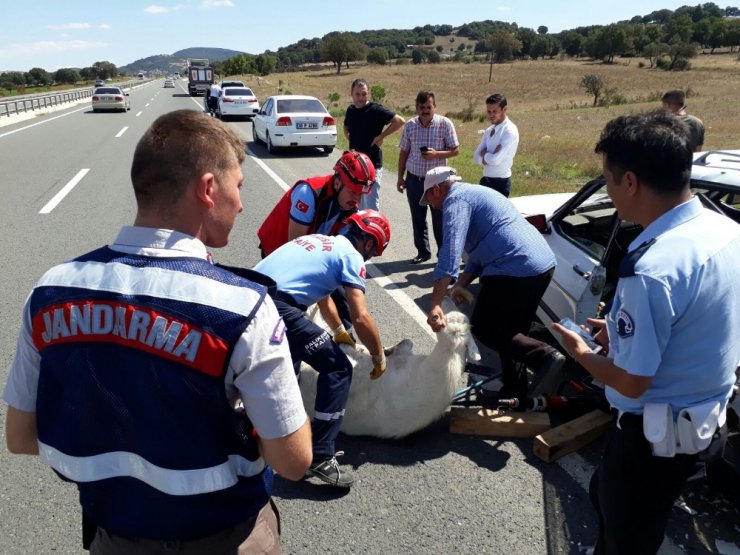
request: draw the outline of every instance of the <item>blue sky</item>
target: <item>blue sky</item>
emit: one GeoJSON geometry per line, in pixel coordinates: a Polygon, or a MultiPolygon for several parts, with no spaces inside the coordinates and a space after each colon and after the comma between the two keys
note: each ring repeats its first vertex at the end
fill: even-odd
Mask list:
{"type": "Polygon", "coordinates": [[[356,31],[387,28],[411,28],[428,24],[447,24],[458,26],[464,23],[489,19],[510,22],[535,29],[542,24],[555,32],[580,26],[611,23],[665,8],[672,9],[694,3],[665,0],[623,0],[619,2],[598,2],[594,0],[510,0],[487,2],[480,0],[429,0],[414,2],[403,0],[373,0],[366,2],[328,2],[320,0],[276,0],[260,3],[243,0],[114,0],[110,1],[68,0],[21,0],[10,3],[3,11],[0,38],[0,71],[11,70],[27,71],[36,66],[52,72],[62,67],[86,67],[97,61],[108,61],[121,66],[151,55],[169,54],[185,48],[202,46],[232,49],[256,54],[286,46],[303,38],[320,37],[331,31],[356,31]]]}

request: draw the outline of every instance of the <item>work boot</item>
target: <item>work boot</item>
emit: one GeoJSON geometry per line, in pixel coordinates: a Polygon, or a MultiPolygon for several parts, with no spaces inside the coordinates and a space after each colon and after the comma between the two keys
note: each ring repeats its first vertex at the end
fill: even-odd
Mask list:
{"type": "Polygon", "coordinates": [[[306,476],[313,476],[318,478],[326,483],[339,488],[350,488],[354,481],[352,474],[344,470],[340,470],[337,458],[345,453],[341,450],[333,456],[313,463],[307,472],[306,476]]]}

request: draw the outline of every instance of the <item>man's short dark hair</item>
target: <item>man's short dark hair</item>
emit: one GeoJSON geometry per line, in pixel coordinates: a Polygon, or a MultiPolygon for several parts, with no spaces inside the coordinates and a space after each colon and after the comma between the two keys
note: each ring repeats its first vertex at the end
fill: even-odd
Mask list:
{"type": "Polygon", "coordinates": [[[428,91],[420,91],[417,95],[416,100],[416,104],[422,104],[426,102],[431,98],[433,104],[436,106],[436,101],[434,92],[428,91]]]}
{"type": "Polygon", "coordinates": [[[212,118],[199,111],[186,109],[169,112],[157,118],[139,140],[134,153],[130,174],[138,205],[148,205],[176,201],[191,182],[208,172],[212,172],[218,180],[222,180],[226,172],[241,165],[246,157],[244,142],[233,129],[216,118],[212,118]]]}
{"type": "Polygon", "coordinates": [[[364,79],[359,78],[354,80],[353,81],[351,85],[351,92],[353,91],[355,87],[360,86],[364,86],[368,88],[368,91],[370,88],[368,82],[364,79]]]}
{"type": "Polygon", "coordinates": [[[662,102],[667,104],[674,105],[682,107],[685,106],[685,100],[686,96],[684,91],[680,89],[673,89],[675,90],[670,90],[665,93],[664,94],[661,99],[662,102]]]}
{"type": "Polygon", "coordinates": [[[688,141],[688,130],[686,124],[673,113],[663,110],[658,110],[645,113],[622,116],[609,121],[606,125],[595,147],[595,153],[605,155],[606,166],[620,180],[626,171],[631,171],[655,193],[667,196],[673,196],[682,192],[689,186],[693,157],[688,141]]]}
{"type": "Polygon", "coordinates": [[[499,93],[495,93],[486,98],[486,104],[498,104],[503,110],[507,105],[507,100],[504,95],[499,93]]]}

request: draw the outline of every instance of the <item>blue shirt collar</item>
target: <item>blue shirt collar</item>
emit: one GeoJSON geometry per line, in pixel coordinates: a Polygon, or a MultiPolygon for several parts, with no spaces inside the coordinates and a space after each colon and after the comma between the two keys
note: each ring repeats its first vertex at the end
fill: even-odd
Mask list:
{"type": "Polygon", "coordinates": [[[665,232],[699,216],[704,208],[699,199],[695,196],[686,202],[674,207],[660,216],[648,225],[633,241],[630,245],[627,251],[633,251],[641,245],[654,239],[656,239],[665,232]]]}

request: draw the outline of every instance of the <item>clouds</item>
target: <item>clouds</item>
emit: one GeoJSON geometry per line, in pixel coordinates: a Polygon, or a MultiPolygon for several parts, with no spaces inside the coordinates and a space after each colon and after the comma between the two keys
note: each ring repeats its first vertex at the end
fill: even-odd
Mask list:
{"type": "MultiPolygon", "coordinates": [[[[156,15],[171,13],[192,7],[188,4],[178,4],[173,6],[155,5],[154,4],[145,8],[144,12],[149,14],[156,15]]],[[[235,4],[233,0],[202,0],[200,7],[205,9],[231,7],[235,7],[235,4]]]]}
{"type": "Polygon", "coordinates": [[[43,41],[23,43],[12,43],[0,49],[0,58],[12,58],[22,55],[26,56],[31,55],[57,53],[66,52],[72,50],[86,50],[100,48],[107,46],[106,42],[78,40],[68,40],[64,41],[43,41]]]}
{"type": "Polygon", "coordinates": [[[79,30],[100,29],[107,30],[111,28],[111,26],[105,23],[96,25],[91,25],[90,23],[82,22],[77,22],[75,23],[69,23],[52,25],[48,25],[47,28],[58,31],[72,31],[79,30]]]}

